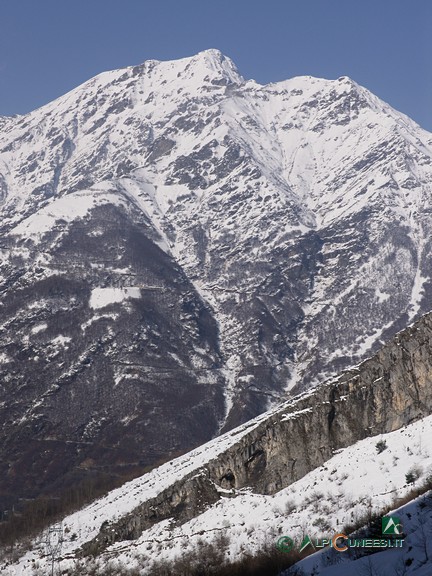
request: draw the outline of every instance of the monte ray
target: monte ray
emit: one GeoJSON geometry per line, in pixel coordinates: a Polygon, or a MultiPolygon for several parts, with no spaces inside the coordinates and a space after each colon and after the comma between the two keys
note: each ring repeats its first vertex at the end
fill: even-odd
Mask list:
{"type": "Polygon", "coordinates": [[[148,61],[138,66],[101,74],[66,95],[27,115],[0,119],[1,269],[0,419],[3,431],[0,447],[0,509],[9,509],[17,499],[56,493],[87,478],[103,475],[110,481],[129,476],[252,418],[291,393],[308,389],[373,352],[382,342],[430,307],[431,285],[432,136],[350,79],[324,80],[304,76],[265,86],[243,79],[230,59],[213,49],[190,58],[169,62],[148,61]]]}

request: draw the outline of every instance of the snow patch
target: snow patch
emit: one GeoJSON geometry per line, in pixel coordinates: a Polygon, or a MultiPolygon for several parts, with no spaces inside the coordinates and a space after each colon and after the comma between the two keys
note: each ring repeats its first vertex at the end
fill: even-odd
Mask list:
{"type": "Polygon", "coordinates": [[[103,190],[92,189],[87,191],[71,194],[57,199],[33,214],[18,224],[12,232],[15,235],[20,235],[24,237],[40,237],[53,230],[63,230],[66,225],[77,219],[82,219],[93,209],[97,206],[106,204],[119,205],[125,204],[119,195],[114,193],[108,193],[103,190]]]}
{"type": "Polygon", "coordinates": [[[6,364],[12,361],[11,360],[11,359],[6,353],[2,352],[0,354],[0,364],[6,364]]]}
{"type": "Polygon", "coordinates": [[[387,301],[390,297],[390,293],[389,295],[388,293],[381,291],[378,287],[375,292],[375,295],[380,303],[387,301]]]}
{"type": "Polygon", "coordinates": [[[31,328],[31,332],[32,334],[36,334],[38,333],[46,330],[48,326],[47,323],[44,322],[36,325],[31,328]]]}
{"type": "Polygon", "coordinates": [[[71,337],[60,335],[59,335],[51,341],[53,345],[61,347],[66,347],[71,341],[72,340],[71,337]]]}
{"type": "Polygon", "coordinates": [[[119,288],[109,287],[107,288],[94,288],[92,291],[89,303],[90,307],[94,309],[102,308],[115,303],[120,303],[125,300],[134,299],[139,299],[141,296],[141,290],[137,287],[125,287],[119,288]]]}

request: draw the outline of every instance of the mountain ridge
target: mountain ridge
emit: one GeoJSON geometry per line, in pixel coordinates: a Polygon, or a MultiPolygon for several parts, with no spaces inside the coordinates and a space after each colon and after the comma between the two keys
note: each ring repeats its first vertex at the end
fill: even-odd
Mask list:
{"type": "Polygon", "coordinates": [[[432,156],[431,135],[346,78],[334,81],[303,77],[265,86],[241,79],[230,61],[213,49],[194,57],[166,63],[149,63],[102,74],[35,112],[6,122],[0,135],[0,175],[2,254],[0,285],[2,292],[0,417],[6,431],[2,450],[4,483],[0,493],[9,503],[19,470],[34,469],[20,495],[30,497],[104,468],[137,472],[162,457],[192,447],[259,414],[288,395],[317,384],[375,351],[384,340],[429,309],[430,296],[432,156]],[[63,447],[62,464],[50,444],[53,440],[63,447]],[[35,456],[42,441],[49,457],[35,456]]]}

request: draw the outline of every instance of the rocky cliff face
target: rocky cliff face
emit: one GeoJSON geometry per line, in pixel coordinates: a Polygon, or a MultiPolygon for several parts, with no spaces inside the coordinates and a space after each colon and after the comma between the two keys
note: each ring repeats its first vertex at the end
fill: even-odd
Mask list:
{"type": "Polygon", "coordinates": [[[249,433],[243,428],[236,433],[240,436],[237,442],[235,430],[226,449],[200,466],[194,468],[167,488],[145,502],[119,520],[105,523],[96,538],[84,545],[84,553],[99,553],[114,542],[139,538],[142,531],[163,520],[172,517],[179,523],[189,520],[217,501],[231,489],[233,498],[238,489],[250,487],[254,493],[272,494],[288,486],[325,462],[337,451],[370,436],[387,433],[401,428],[432,413],[432,316],[428,315],[400,334],[373,357],[336,379],[294,400],[258,423],[251,422],[249,433]]]}
{"type": "Polygon", "coordinates": [[[136,473],[160,459],[196,445],[255,416],[287,396],[289,390],[301,391],[359,360],[418,315],[430,309],[432,136],[346,77],[333,82],[306,77],[264,86],[243,79],[228,58],[213,50],[175,62],[148,61],[142,65],[102,74],[32,114],[0,121],[1,264],[0,269],[0,420],[3,432],[0,448],[0,507],[9,508],[15,498],[49,494],[88,475],[136,473]]]}

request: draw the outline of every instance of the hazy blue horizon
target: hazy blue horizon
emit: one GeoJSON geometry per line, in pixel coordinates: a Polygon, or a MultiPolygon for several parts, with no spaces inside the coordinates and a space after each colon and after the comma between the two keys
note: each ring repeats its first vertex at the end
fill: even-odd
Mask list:
{"type": "Polygon", "coordinates": [[[348,76],[432,132],[432,4],[427,0],[388,0],[355,2],[347,0],[292,0],[269,0],[265,3],[221,0],[216,3],[206,3],[195,0],[161,0],[157,3],[143,0],[124,0],[121,4],[114,0],[77,0],[72,3],[61,3],[56,0],[16,0],[1,6],[2,34],[0,41],[0,116],[26,113],[55,99],[95,75],[104,71],[138,64],[148,59],[168,60],[190,56],[209,48],[217,48],[234,61],[242,75],[264,84],[302,75],[308,75],[330,79],[348,76]]]}

